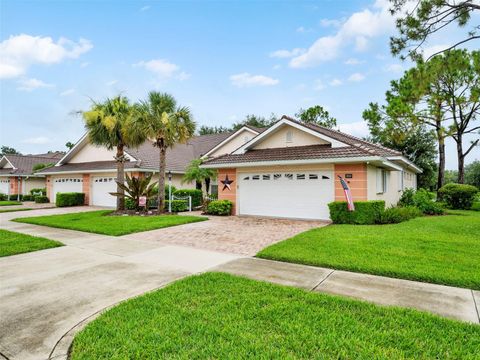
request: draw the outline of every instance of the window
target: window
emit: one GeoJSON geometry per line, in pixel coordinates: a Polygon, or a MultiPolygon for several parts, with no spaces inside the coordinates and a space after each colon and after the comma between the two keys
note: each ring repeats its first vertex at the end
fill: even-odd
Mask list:
{"type": "Polygon", "coordinates": [[[242,179],[244,180],[249,180],[250,178],[251,177],[247,176],[242,179]]]}
{"type": "Polygon", "coordinates": [[[316,174],[309,174],[309,179],[312,180],[316,180],[318,179],[318,175],[316,174]]]}
{"type": "Polygon", "coordinates": [[[297,174],[296,179],[299,180],[305,180],[306,176],[305,178],[305,174],[297,174]]]}
{"type": "Polygon", "coordinates": [[[218,185],[211,185],[211,187],[210,191],[211,195],[218,195],[218,185]]]}
{"type": "Polygon", "coordinates": [[[283,175],[286,176],[284,177],[290,180],[293,180],[293,174],[290,173],[288,174],[283,175]]]}
{"type": "Polygon", "coordinates": [[[260,175],[253,175],[252,178],[252,180],[259,180],[260,179],[260,175]]]}
{"type": "Polygon", "coordinates": [[[399,192],[404,190],[404,171],[402,170],[397,172],[398,176],[398,190],[399,192]]]}
{"type": "Polygon", "coordinates": [[[279,180],[281,178],[281,174],[274,174],[273,179],[275,180],[279,180]]]}
{"type": "Polygon", "coordinates": [[[377,168],[376,179],[376,190],[377,194],[381,194],[387,192],[388,190],[388,173],[387,171],[383,169],[377,168]]]}
{"type": "Polygon", "coordinates": [[[262,180],[270,180],[270,174],[265,174],[263,175],[262,176],[262,180]]]}
{"type": "Polygon", "coordinates": [[[327,176],[323,175],[322,178],[324,180],[326,180],[331,179],[327,176]]]}
{"type": "Polygon", "coordinates": [[[287,143],[291,143],[293,140],[293,133],[290,129],[288,132],[287,130],[286,137],[286,141],[287,143]]]}

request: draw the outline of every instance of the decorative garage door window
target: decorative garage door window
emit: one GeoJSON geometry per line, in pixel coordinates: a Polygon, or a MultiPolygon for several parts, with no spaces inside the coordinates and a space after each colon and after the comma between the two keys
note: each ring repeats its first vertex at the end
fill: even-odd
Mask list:
{"type": "Polygon", "coordinates": [[[279,180],[283,178],[290,180],[329,180],[330,178],[329,176],[323,175],[320,178],[319,174],[309,173],[285,173],[283,174],[277,173],[273,174],[257,174],[245,176],[242,179],[243,181],[256,180],[268,181],[273,180],[279,180]]]}
{"type": "Polygon", "coordinates": [[[102,182],[104,183],[116,181],[116,178],[110,177],[108,178],[97,178],[93,181],[96,183],[102,183],[102,182]]]}
{"type": "Polygon", "coordinates": [[[55,179],[55,183],[78,183],[83,182],[83,179],[75,178],[58,178],[60,179],[55,179]]]}
{"type": "Polygon", "coordinates": [[[10,183],[10,180],[0,180],[0,183],[10,183]]]}

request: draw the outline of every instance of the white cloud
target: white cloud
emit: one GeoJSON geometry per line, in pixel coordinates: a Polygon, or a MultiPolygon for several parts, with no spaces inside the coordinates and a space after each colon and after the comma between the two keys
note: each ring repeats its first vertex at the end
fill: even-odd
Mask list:
{"type": "Polygon", "coordinates": [[[437,44],[439,45],[435,45],[427,47],[423,49],[423,58],[426,59],[433,55],[450,47],[452,45],[444,44],[437,44]]]}
{"type": "Polygon", "coordinates": [[[152,6],[147,5],[140,8],[141,13],[142,12],[149,10],[151,7],[152,6]]]}
{"type": "Polygon", "coordinates": [[[93,46],[90,41],[81,38],[77,43],[65,38],[61,38],[56,42],[50,37],[33,36],[25,34],[11,36],[0,43],[0,78],[14,78],[19,76],[25,74],[30,66],[36,64],[42,64],[47,65],[59,63],[66,59],[74,59],[91,50],[93,46]]]}
{"type": "Polygon", "coordinates": [[[339,27],[345,19],[327,19],[325,18],[320,20],[320,25],[323,27],[339,27]]]}
{"type": "Polygon", "coordinates": [[[161,80],[163,80],[171,78],[175,78],[181,81],[186,80],[191,76],[188,72],[181,71],[181,67],[164,59],[154,59],[149,61],[141,61],[132,65],[135,67],[140,67],[145,69],[153,73],[161,80]]]}
{"type": "Polygon", "coordinates": [[[350,81],[355,82],[359,82],[364,80],[365,79],[365,75],[361,73],[354,73],[347,79],[350,81]]]}
{"type": "Polygon", "coordinates": [[[367,137],[369,134],[369,130],[366,122],[364,121],[357,121],[359,122],[355,122],[343,124],[339,124],[338,126],[339,130],[346,133],[360,138],[367,137]]]}
{"type": "Polygon", "coordinates": [[[317,79],[316,81],[315,79],[314,86],[314,90],[319,91],[323,90],[326,87],[323,82],[319,79],[317,79]]]}
{"type": "Polygon", "coordinates": [[[384,71],[392,73],[399,73],[404,71],[404,69],[403,65],[396,63],[395,64],[391,64],[387,66],[384,67],[384,71]]]}
{"type": "Polygon", "coordinates": [[[71,88],[69,89],[68,89],[60,93],[60,96],[68,96],[73,94],[74,92],[75,94],[75,89],[71,88]]]}
{"type": "Polygon", "coordinates": [[[113,80],[106,83],[107,86],[112,86],[118,83],[118,80],[113,80]]]}
{"type": "Polygon", "coordinates": [[[37,137],[29,138],[22,140],[22,143],[38,145],[47,144],[52,142],[51,139],[48,138],[43,136],[41,136],[37,137]]]}
{"type": "Polygon", "coordinates": [[[305,49],[299,48],[294,48],[294,49],[290,51],[288,50],[278,50],[270,53],[269,56],[275,58],[289,58],[301,55],[302,54],[305,52],[305,49]]]}
{"type": "MultiPolygon", "coordinates": [[[[335,59],[339,56],[340,50],[353,42],[357,51],[365,51],[368,47],[370,39],[382,35],[388,34],[394,27],[395,20],[389,12],[389,3],[385,1],[378,1],[371,7],[354,13],[343,22],[335,34],[321,37],[315,41],[305,53],[293,58],[290,62],[290,66],[296,68],[309,67],[316,66],[323,62],[335,59]]],[[[332,23],[329,19],[325,24],[332,23]]]]}
{"type": "Polygon", "coordinates": [[[42,81],[34,78],[29,78],[31,79],[23,79],[19,81],[19,85],[17,88],[18,90],[30,92],[36,89],[41,88],[51,88],[55,86],[53,84],[49,84],[42,81]]]}
{"type": "Polygon", "coordinates": [[[249,73],[245,72],[243,73],[237,74],[230,76],[231,83],[235,86],[240,87],[263,86],[271,86],[279,84],[279,80],[267,76],[261,75],[253,75],[249,73]]]}
{"type": "Polygon", "coordinates": [[[336,78],[332,79],[329,83],[329,85],[334,87],[342,85],[344,83],[339,79],[336,78]]]}
{"type": "Polygon", "coordinates": [[[364,61],[361,61],[355,58],[351,58],[347,59],[344,63],[347,65],[358,65],[364,63],[364,61]]]}
{"type": "Polygon", "coordinates": [[[296,32],[301,33],[305,33],[313,31],[311,28],[306,28],[302,26],[298,27],[296,30],[296,32]]]}
{"type": "Polygon", "coordinates": [[[84,68],[90,65],[90,62],[82,62],[80,65],[81,68],[84,68]]]}

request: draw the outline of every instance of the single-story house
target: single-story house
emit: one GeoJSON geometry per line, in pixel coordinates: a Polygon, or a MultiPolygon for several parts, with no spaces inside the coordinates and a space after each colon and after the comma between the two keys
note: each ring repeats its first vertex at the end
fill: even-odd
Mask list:
{"type": "MultiPolygon", "coordinates": [[[[86,134],[52,167],[38,172],[46,177],[47,195],[51,202],[55,202],[57,192],[84,192],[86,205],[92,205],[114,207],[116,203],[116,198],[108,193],[116,191],[116,164],[114,160],[115,150],[111,150],[91,144],[86,134]]],[[[204,156],[219,156],[233,151],[259,134],[261,129],[246,126],[234,132],[198,136],[194,137],[184,144],[177,144],[166,152],[166,173],[171,172],[172,176],[172,185],[178,188],[194,188],[195,184],[181,183],[186,169],[192,160],[204,156]]],[[[137,176],[147,173],[153,173],[153,180],[158,182],[159,156],[159,151],[149,140],[136,148],[125,148],[127,160],[125,164],[125,172],[131,176],[137,176]]],[[[210,192],[216,192],[216,183],[211,185],[210,192]]]]}
{"type": "Polygon", "coordinates": [[[1,157],[0,162],[0,193],[10,195],[25,194],[29,194],[31,189],[40,188],[45,188],[45,175],[34,173],[33,166],[40,164],[50,164],[55,163],[65,154],[61,152],[51,152],[53,153],[23,155],[15,154],[6,154],[1,157]]]}
{"type": "Polygon", "coordinates": [[[387,205],[396,204],[405,188],[417,188],[417,175],[421,170],[399,152],[335,130],[311,124],[306,124],[284,115],[278,122],[229,153],[221,155],[213,154],[202,166],[218,170],[218,199],[228,199],[234,203],[234,214],[309,219],[329,219],[328,202],[345,200],[344,192],[338,177],[343,177],[348,183],[354,201],[373,200],[385,200],[387,205]]]}

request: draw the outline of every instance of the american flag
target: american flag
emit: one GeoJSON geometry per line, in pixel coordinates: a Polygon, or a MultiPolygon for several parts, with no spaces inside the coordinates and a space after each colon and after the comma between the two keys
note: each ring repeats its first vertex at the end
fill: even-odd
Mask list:
{"type": "Polygon", "coordinates": [[[350,189],[347,183],[342,177],[338,175],[338,177],[343,188],[345,196],[347,202],[347,206],[349,211],[353,211],[356,209],[355,208],[351,194],[350,189]]]}

